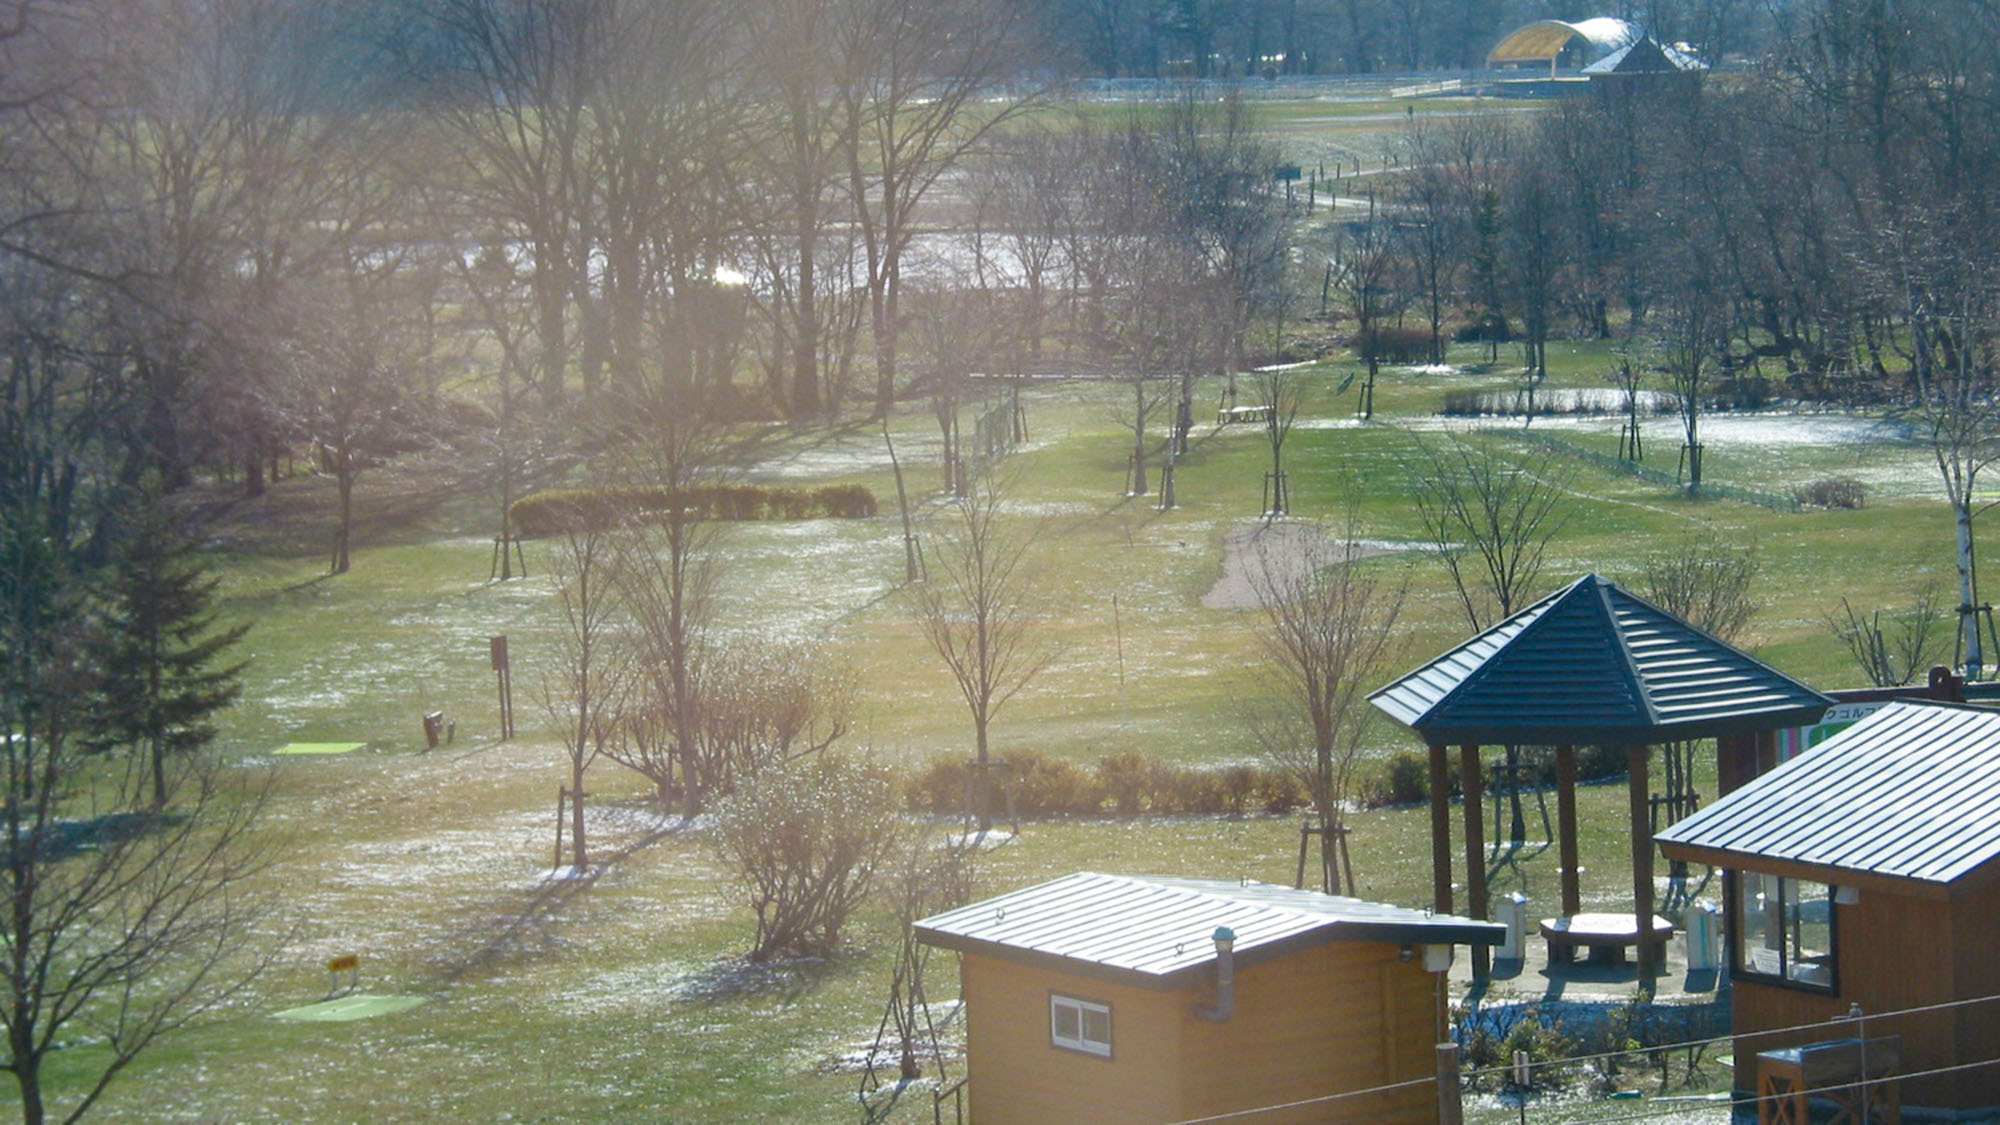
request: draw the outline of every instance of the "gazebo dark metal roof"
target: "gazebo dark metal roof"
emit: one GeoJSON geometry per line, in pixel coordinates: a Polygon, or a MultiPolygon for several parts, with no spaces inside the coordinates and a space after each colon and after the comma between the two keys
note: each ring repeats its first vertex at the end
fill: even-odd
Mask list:
{"type": "Polygon", "coordinates": [[[1682,739],[1742,734],[1816,722],[1833,700],[1596,575],[1587,575],[1369,696],[1379,709],[1420,733],[1430,744],[1642,745],[1682,739]]]}
{"type": "Polygon", "coordinates": [[[2000,712],[1962,705],[1906,701],[1894,703],[1658,834],[1669,855],[1753,870],[1772,868],[1842,885],[1872,877],[1899,880],[1905,893],[1942,898],[2000,872],[2000,712]]]}

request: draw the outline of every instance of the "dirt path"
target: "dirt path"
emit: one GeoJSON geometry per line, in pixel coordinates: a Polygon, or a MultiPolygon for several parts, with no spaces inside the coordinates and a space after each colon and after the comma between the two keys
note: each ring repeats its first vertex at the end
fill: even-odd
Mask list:
{"type": "MultiPolygon", "coordinates": [[[[1314,545],[1326,538],[1326,529],[1321,525],[1303,522],[1258,522],[1232,529],[1225,538],[1224,574],[1200,601],[1205,609],[1246,609],[1260,607],[1259,585],[1285,587],[1301,576],[1312,561],[1314,545]]],[[[1352,541],[1346,544],[1349,560],[1385,555],[1399,549],[1394,545],[1364,541],[1352,541]]]]}

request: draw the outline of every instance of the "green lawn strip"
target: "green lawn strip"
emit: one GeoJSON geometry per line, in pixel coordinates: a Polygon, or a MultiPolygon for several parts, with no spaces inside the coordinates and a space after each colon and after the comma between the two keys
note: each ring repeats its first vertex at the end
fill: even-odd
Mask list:
{"type": "Polygon", "coordinates": [[[271,751],[275,755],[342,755],[362,749],[367,744],[359,742],[291,742],[271,751]]]}
{"type": "Polygon", "coordinates": [[[273,1013],[273,1018],[306,1022],[347,1022],[405,1011],[424,1003],[425,997],[402,995],[382,995],[357,993],[273,1013]]]}

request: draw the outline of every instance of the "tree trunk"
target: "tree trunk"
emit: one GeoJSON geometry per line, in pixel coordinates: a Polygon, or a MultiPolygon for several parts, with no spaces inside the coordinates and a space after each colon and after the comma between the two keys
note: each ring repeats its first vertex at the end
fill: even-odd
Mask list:
{"type": "Polygon", "coordinates": [[[1957,544],[1957,570],[1961,588],[1960,625],[1963,641],[1963,673],[1968,681],[1979,679],[1983,663],[1983,654],[1978,627],[1976,576],[1970,500],[1953,499],[1957,544]]]}
{"type": "Polygon", "coordinates": [[[339,498],[339,521],[333,554],[331,574],[346,574],[350,568],[350,548],[352,517],[352,493],[354,482],[354,474],[349,457],[344,451],[338,455],[335,467],[339,498]]]}
{"type": "Polygon", "coordinates": [[[1135,441],[1132,457],[1133,464],[1130,494],[1136,496],[1147,495],[1149,488],[1146,460],[1145,429],[1145,390],[1143,381],[1135,381],[1135,410],[1134,421],[1135,441]]]}
{"type": "Polygon", "coordinates": [[[976,747],[973,792],[973,810],[979,831],[986,832],[992,828],[992,812],[991,785],[987,767],[989,763],[987,723],[984,716],[978,716],[975,721],[976,747]]]}

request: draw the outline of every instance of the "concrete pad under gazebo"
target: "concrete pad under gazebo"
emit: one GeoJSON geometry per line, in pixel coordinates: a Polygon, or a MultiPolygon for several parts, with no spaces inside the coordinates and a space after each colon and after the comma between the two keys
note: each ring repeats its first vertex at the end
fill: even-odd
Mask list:
{"type": "MultiPolygon", "coordinates": [[[[1653,743],[1708,738],[1739,740],[1818,722],[1833,700],[1597,575],[1587,575],[1370,695],[1376,707],[1421,735],[1429,747],[1434,903],[1438,913],[1452,913],[1449,746],[1460,746],[1468,900],[1467,915],[1488,919],[1480,750],[1483,745],[1554,746],[1556,757],[1562,914],[1580,914],[1575,746],[1625,746],[1630,800],[1634,903],[1632,936],[1642,981],[1657,974],[1662,947],[1654,931],[1653,833],[1649,800],[1649,748],[1653,743]]],[[[1474,973],[1486,976],[1485,950],[1474,950],[1474,973]]]]}

